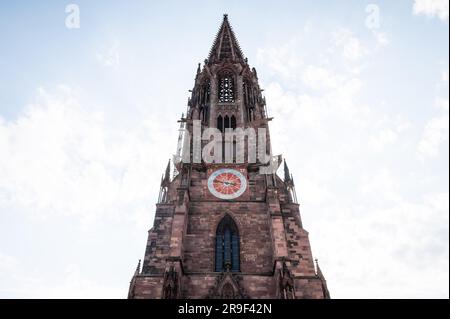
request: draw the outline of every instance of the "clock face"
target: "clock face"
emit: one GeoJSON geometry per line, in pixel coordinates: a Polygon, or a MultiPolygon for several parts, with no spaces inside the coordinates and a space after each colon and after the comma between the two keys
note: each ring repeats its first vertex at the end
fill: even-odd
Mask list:
{"type": "Polygon", "coordinates": [[[232,169],[219,169],[211,174],[208,180],[208,188],[211,193],[215,196],[221,199],[233,199],[237,198],[242,195],[245,191],[247,186],[247,181],[244,175],[240,172],[236,170],[232,169]]]}

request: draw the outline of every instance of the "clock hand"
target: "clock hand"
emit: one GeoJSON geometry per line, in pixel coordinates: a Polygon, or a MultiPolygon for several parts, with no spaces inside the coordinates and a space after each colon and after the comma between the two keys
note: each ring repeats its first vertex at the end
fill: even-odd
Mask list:
{"type": "Polygon", "coordinates": [[[235,186],[236,184],[229,181],[227,181],[217,180],[217,182],[224,184],[227,186],[235,186]]]}

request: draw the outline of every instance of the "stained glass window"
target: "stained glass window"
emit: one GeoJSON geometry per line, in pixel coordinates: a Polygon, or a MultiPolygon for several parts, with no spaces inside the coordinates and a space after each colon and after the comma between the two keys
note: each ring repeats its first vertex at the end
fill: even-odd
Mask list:
{"type": "Polygon", "coordinates": [[[216,237],[215,270],[217,272],[222,272],[228,270],[234,272],[240,272],[239,261],[239,237],[237,227],[236,225],[230,216],[226,215],[222,220],[219,225],[217,229],[216,237]]]}

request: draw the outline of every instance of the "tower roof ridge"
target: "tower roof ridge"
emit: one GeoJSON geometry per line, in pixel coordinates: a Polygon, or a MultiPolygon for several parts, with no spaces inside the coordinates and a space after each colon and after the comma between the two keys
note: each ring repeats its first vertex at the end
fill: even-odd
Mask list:
{"type": "Polygon", "coordinates": [[[214,41],[212,46],[210,50],[208,59],[210,63],[218,62],[226,60],[243,61],[244,59],[244,55],[234,32],[229,22],[227,14],[224,14],[223,20],[221,25],[217,33],[214,41]]]}

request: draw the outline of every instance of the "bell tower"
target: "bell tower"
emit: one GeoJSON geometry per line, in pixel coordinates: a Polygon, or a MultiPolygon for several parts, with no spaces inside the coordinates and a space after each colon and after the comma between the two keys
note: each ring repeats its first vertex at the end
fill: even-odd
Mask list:
{"type": "Polygon", "coordinates": [[[292,175],[284,162],[284,181],[275,173],[282,162],[281,156],[272,156],[269,128],[268,123],[273,119],[268,116],[265,99],[259,86],[256,69],[250,67],[240,47],[227,16],[223,20],[207,59],[198,67],[186,114],[180,120],[180,135],[176,154],[173,161],[174,173],[170,175],[170,161],[163,176],[153,226],[149,231],[146,249],[142,267],[140,261],[131,281],[128,298],[279,298],[291,299],[300,298],[330,298],[325,279],[319,267],[314,263],[308,238],[308,232],[303,228],[292,175]]]}

